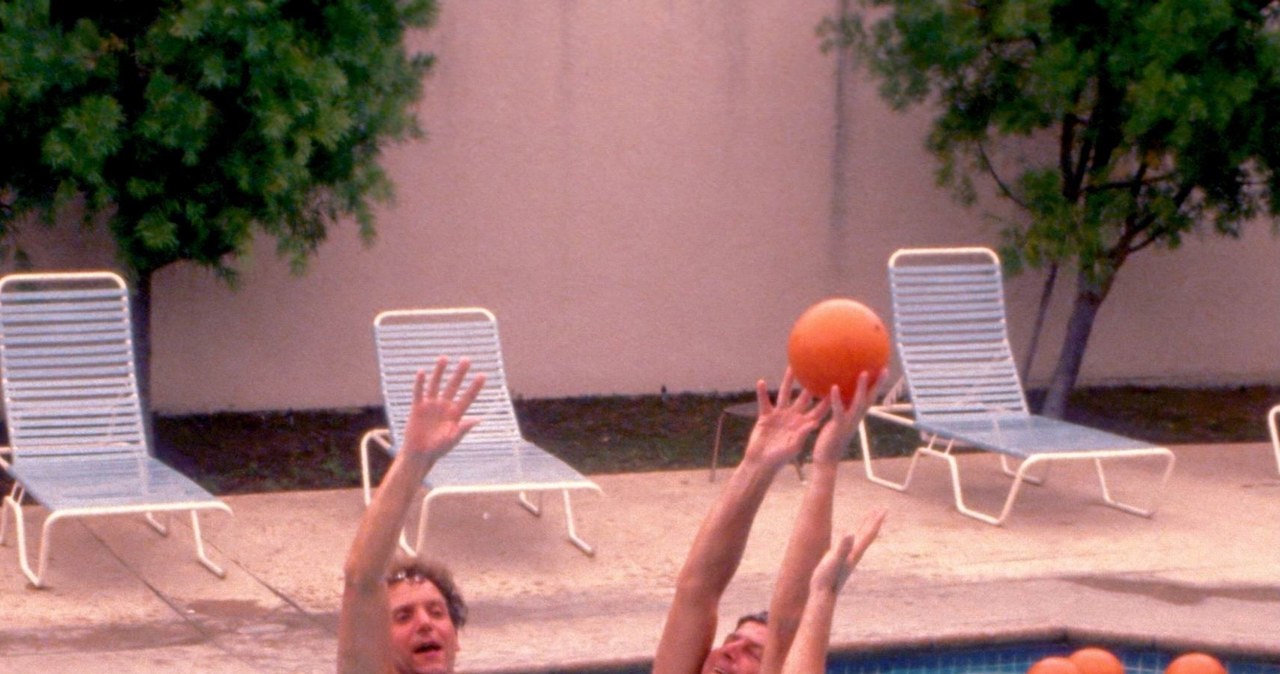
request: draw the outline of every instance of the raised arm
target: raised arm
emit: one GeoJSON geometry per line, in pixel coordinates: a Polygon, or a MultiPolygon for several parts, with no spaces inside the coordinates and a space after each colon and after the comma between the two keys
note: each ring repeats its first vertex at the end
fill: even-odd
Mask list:
{"type": "Polygon", "coordinates": [[[414,385],[413,400],[401,447],[362,519],[344,566],[344,587],[339,625],[338,674],[383,674],[391,670],[391,620],[385,575],[394,554],[404,517],[423,479],[437,460],[455,446],[478,421],[463,416],[484,384],[483,374],[475,377],[465,392],[458,396],[470,362],[465,358],[460,361],[441,392],[441,386],[447,359],[442,356],[437,362],[428,382],[425,371],[419,371],[414,385]]]}
{"type": "Polygon", "coordinates": [[[824,556],[814,571],[810,584],[810,592],[794,642],[788,652],[782,670],[782,674],[823,674],[826,670],[826,663],[835,606],[839,593],[869,546],[875,539],[886,515],[886,510],[878,509],[865,516],[856,536],[845,536],[824,556]]]}
{"type": "MultiPolygon", "coordinates": [[[[831,418],[822,428],[815,443],[810,474],[779,572],[769,607],[768,634],[761,665],[761,672],[775,674],[780,671],[798,627],[808,598],[810,579],[816,566],[830,545],[834,495],[838,466],[873,397],[868,390],[868,376],[865,372],[859,377],[852,401],[846,407],[838,388],[833,386],[828,398],[831,402],[831,418]]],[[[882,372],[879,380],[886,380],[882,372]]]]}
{"type": "Polygon", "coordinates": [[[653,674],[691,674],[699,671],[715,637],[720,599],[739,566],[751,527],[765,494],[778,471],[801,451],[805,439],[816,427],[827,411],[828,403],[814,404],[807,392],[791,400],[792,377],[789,370],[784,376],[775,404],[771,403],[764,380],[757,383],[758,418],[741,462],[727,481],[718,499],[702,523],[678,577],[676,591],[656,653],[653,674]]]}

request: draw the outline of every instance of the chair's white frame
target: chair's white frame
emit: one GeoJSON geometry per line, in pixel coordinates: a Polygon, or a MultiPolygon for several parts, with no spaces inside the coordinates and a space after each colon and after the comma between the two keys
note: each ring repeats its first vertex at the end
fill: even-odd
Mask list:
{"type": "MultiPolygon", "coordinates": [[[[428,367],[442,354],[455,361],[464,355],[473,358],[469,378],[480,372],[486,375],[485,386],[468,414],[482,420],[449,455],[464,455],[475,442],[499,443],[515,451],[537,453],[564,463],[522,437],[507,384],[496,317],[486,309],[475,307],[436,309],[404,309],[384,311],[375,316],[374,325],[384,406],[391,426],[372,429],[363,434],[359,448],[364,500],[367,506],[371,501],[374,490],[370,454],[374,447],[392,456],[397,445],[396,436],[406,418],[408,396],[412,393],[407,381],[418,368],[428,367]],[[420,328],[411,322],[460,319],[484,324],[484,337],[481,342],[464,345],[458,343],[435,345],[423,345],[415,355],[392,354],[384,345],[382,330],[400,320],[410,321],[411,329],[420,328]]],[[[437,498],[452,495],[491,493],[516,493],[519,504],[534,516],[541,516],[543,493],[550,491],[561,491],[569,542],[589,557],[595,554],[594,548],[578,535],[569,490],[583,489],[603,493],[599,485],[579,474],[572,480],[516,481],[499,484],[434,484],[429,473],[424,483],[427,491],[421,503],[415,544],[410,546],[403,531],[399,543],[406,553],[414,554],[424,547],[430,504],[437,498]],[[537,495],[536,504],[527,498],[530,491],[537,495]]]]}
{"type": "MultiPolygon", "coordinates": [[[[23,463],[63,461],[65,466],[93,458],[77,458],[80,449],[100,438],[92,434],[102,428],[50,428],[53,419],[70,418],[81,410],[60,400],[60,409],[41,409],[42,404],[19,399],[11,368],[21,369],[28,377],[55,374],[66,361],[69,347],[55,339],[53,344],[44,335],[32,334],[21,350],[12,344],[24,341],[23,327],[11,327],[13,307],[0,310],[0,329],[10,333],[0,343],[0,359],[4,364],[3,380],[6,423],[9,433],[8,459],[0,458],[0,466],[15,479],[0,508],[0,546],[7,543],[8,512],[13,512],[20,568],[35,588],[43,587],[48,567],[54,525],[66,518],[142,514],[150,527],[165,537],[169,527],[155,518],[155,513],[189,511],[198,563],[222,579],[227,572],[207,555],[198,516],[199,510],[218,510],[232,515],[230,506],[212,497],[195,501],[158,500],[145,503],[53,508],[42,524],[35,570],[29,560],[22,502],[30,495],[23,481],[23,463]]],[[[117,355],[89,352],[72,354],[74,365],[113,371],[88,385],[120,387],[112,406],[125,422],[111,431],[129,440],[108,442],[108,450],[95,452],[100,458],[117,460],[116,465],[134,463],[138,471],[158,471],[181,475],[152,457],[143,422],[135,369],[128,290],[123,278],[113,272],[13,273],[0,280],[0,298],[15,284],[66,284],[71,287],[92,286],[100,290],[40,291],[47,296],[67,295],[79,302],[87,292],[110,304],[93,318],[118,334],[120,340],[108,348],[117,355]],[[120,351],[128,354],[116,362],[120,351]]],[[[55,308],[55,320],[70,320],[77,307],[55,308]]],[[[80,403],[78,407],[93,415],[99,411],[80,403]]]]}
{"type": "MultiPolygon", "coordinates": [[[[915,403],[900,401],[904,391],[911,383],[904,372],[904,378],[895,385],[880,403],[869,409],[868,416],[920,431],[924,443],[914,450],[902,479],[895,480],[876,474],[865,419],[859,429],[865,475],[872,483],[905,492],[913,477],[920,456],[941,459],[947,463],[952,485],[954,504],[960,513],[998,527],[1006,521],[1024,483],[1043,484],[1054,462],[1093,460],[1104,504],[1125,512],[1150,518],[1158,508],[1160,496],[1174,469],[1176,458],[1169,448],[1145,445],[1121,449],[1089,449],[1032,454],[1028,456],[1007,454],[997,447],[984,447],[999,454],[1002,473],[1014,479],[999,511],[994,514],[976,509],[966,503],[955,450],[967,446],[963,436],[921,430],[915,403]],[[1165,459],[1165,466],[1151,497],[1144,506],[1118,500],[1111,493],[1102,462],[1109,459],[1131,459],[1145,457],[1165,459]],[[1036,475],[1032,470],[1043,465],[1045,471],[1036,475]],[[1011,467],[1010,458],[1018,460],[1016,469],[1011,467]]],[[[999,413],[1030,416],[1022,386],[1014,366],[1006,326],[1003,288],[998,275],[999,259],[991,249],[977,247],[905,249],[895,252],[888,263],[891,271],[903,258],[920,257],[975,256],[986,259],[995,267],[999,306],[998,329],[1000,342],[994,348],[1000,355],[1000,365],[1008,374],[1004,383],[1008,388],[1002,395],[1015,395],[999,413]]],[[[993,411],[985,401],[973,400],[965,413],[980,413],[993,411]]],[[[897,300],[895,295],[895,348],[901,361],[903,349],[898,329],[897,300]]],[[[992,415],[992,423],[999,425],[998,415],[992,415]]]]}
{"type": "Polygon", "coordinates": [[[1268,414],[1268,424],[1278,471],[1280,471],[1280,427],[1277,420],[1280,415],[1280,405],[1276,405],[1271,408],[1268,414]]]}

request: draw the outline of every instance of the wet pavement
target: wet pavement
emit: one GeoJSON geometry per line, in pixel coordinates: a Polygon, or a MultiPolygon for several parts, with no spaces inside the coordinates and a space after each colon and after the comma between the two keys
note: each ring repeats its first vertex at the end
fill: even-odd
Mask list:
{"type": "MultiPolygon", "coordinates": [[[[1269,443],[1174,447],[1178,462],[1157,514],[1149,520],[1103,506],[1091,465],[1056,466],[1047,485],[1025,489],[1006,524],[997,528],[960,515],[953,506],[947,470],[941,462],[922,463],[907,494],[868,483],[861,462],[842,463],[836,506],[836,529],[853,528],[866,508],[884,505],[891,513],[883,531],[844,593],[832,637],[838,648],[874,648],[1015,638],[1064,638],[1260,655],[1280,661],[1280,474],[1269,443]]],[[[212,513],[203,519],[212,558],[229,569],[226,579],[215,578],[195,562],[187,520],[174,517],[171,536],[161,539],[137,517],[66,521],[57,528],[46,590],[31,589],[19,570],[13,540],[0,553],[0,671],[83,674],[97,672],[333,672],[342,562],[364,505],[357,489],[244,495],[227,497],[235,517],[212,513]]],[[[694,533],[721,486],[703,470],[593,476],[605,493],[574,495],[579,534],[598,549],[591,559],[567,543],[559,498],[549,498],[542,518],[533,518],[509,496],[469,496],[438,499],[429,524],[428,551],[451,564],[472,609],[459,661],[462,671],[537,671],[643,661],[652,655],[679,567],[694,533]]],[[[803,489],[794,471],[781,471],[755,525],[741,568],[722,603],[725,620],[764,606],[803,489]]],[[[984,454],[961,458],[970,501],[988,508],[998,507],[1008,486],[994,457],[984,454]]],[[[1109,468],[1113,490],[1137,495],[1158,477],[1158,463],[1109,468]]],[[[905,460],[878,462],[876,471],[901,475],[905,460]]],[[[33,536],[43,509],[27,506],[28,536],[33,536]]]]}

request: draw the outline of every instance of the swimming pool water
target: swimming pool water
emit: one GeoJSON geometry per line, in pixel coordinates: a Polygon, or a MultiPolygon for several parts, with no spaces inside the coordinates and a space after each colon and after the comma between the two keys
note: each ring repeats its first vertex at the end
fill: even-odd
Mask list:
{"type": "MultiPolygon", "coordinates": [[[[832,654],[828,660],[828,674],[1024,674],[1029,667],[1043,657],[1069,655],[1076,647],[1060,643],[1012,644],[894,652],[832,654]]],[[[1158,650],[1121,647],[1107,647],[1124,662],[1127,674],[1162,674],[1170,661],[1178,654],[1158,650]]],[[[1228,658],[1222,658],[1230,674],[1280,674],[1280,664],[1228,658]]]]}
{"type": "MultiPolygon", "coordinates": [[[[1171,660],[1180,653],[1148,648],[1138,648],[1103,644],[1087,644],[1073,645],[1060,642],[1012,643],[966,646],[943,646],[916,650],[833,653],[828,658],[827,674],[1025,674],[1029,667],[1043,657],[1068,655],[1077,648],[1089,645],[1105,647],[1120,658],[1125,666],[1126,674],[1162,674],[1171,660]]],[[[1269,662],[1218,656],[1227,667],[1229,674],[1280,674],[1280,661],[1269,662]]],[[[648,674],[650,667],[620,667],[578,672],[576,674],[648,674]]]]}

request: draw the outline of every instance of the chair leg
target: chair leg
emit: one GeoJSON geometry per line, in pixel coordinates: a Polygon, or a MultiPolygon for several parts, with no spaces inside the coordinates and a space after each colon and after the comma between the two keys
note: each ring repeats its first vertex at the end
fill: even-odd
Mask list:
{"type": "MultiPolygon", "coordinates": [[[[25,492],[20,483],[15,481],[7,498],[5,498],[0,506],[0,545],[7,545],[7,538],[8,520],[7,515],[11,508],[10,502],[20,504],[24,497],[25,492]]],[[[20,514],[20,506],[13,506],[12,508],[16,514],[20,514]]]]}
{"type": "MultiPolygon", "coordinates": [[[[1120,501],[1112,497],[1103,467],[1102,459],[1098,458],[1093,460],[1100,483],[1103,498],[1106,505],[1128,513],[1146,517],[1153,516],[1158,507],[1163,490],[1173,471],[1176,459],[1172,452],[1165,450],[1167,454],[1167,460],[1160,483],[1156,486],[1148,507],[1142,507],[1120,501]]],[[[1151,455],[1165,456],[1165,453],[1151,455]]]]}
{"type": "Polygon", "coordinates": [[[573,514],[570,496],[568,490],[562,490],[564,508],[569,539],[571,543],[589,557],[594,557],[595,553],[594,548],[577,535],[575,525],[575,519],[573,514]]]}
{"type": "Polygon", "coordinates": [[[709,481],[715,482],[718,463],[718,458],[721,444],[723,427],[728,411],[722,411],[718,419],[715,433],[710,471],[709,481]]]}
{"type": "Polygon", "coordinates": [[[143,515],[147,522],[159,535],[167,537],[169,532],[167,524],[156,519],[153,513],[148,512],[143,515]]]}
{"type": "Polygon", "coordinates": [[[47,569],[52,526],[60,517],[56,512],[47,516],[43,525],[39,545],[37,567],[34,571],[30,564],[28,553],[24,519],[20,503],[11,495],[5,497],[5,506],[14,513],[15,531],[17,542],[19,561],[21,569],[34,588],[41,589],[45,587],[43,580],[47,569]]]}
{"type": "Polygon", "coordinates": [[[862,452],[862,460],[865,475],[869,481],[904,493],[911,482],[921,451],[925,448],[919,448],[913,453],[904,478],[900,483],[877,475],[874,470],[874,463],[865,421],[859,424],[859,434],[862,452]]]}
{"type": "Polygon", "coordinates": [[[207,555],[203,541],[197,510],[191,510],[191,521],[198,560],[202,565],[216,576],[220,578],[226,578],[226,571],[210,559],[207,555]]]}
{"type": "MultiPolygon", "coordinates": [[[[419,522],[414,547],[409,547],[408,542],[407,531],[402,528],[399,545],[407,554],[416,555],[422,550],[425,543],[431,497],[430,492],[423,500],[420,510],[419,522]]],[[[575,520],[569,490],[565,489],[562,492],[568,538],[571,543],[585,554],[589,556],[594,556],[595,552],[594,548],[577,534],[575,520]]],[[[545,492],[540,490],[536,492],[536,504],[528,499],[526,492],[520,492],[518,498],[519,504],[535,516],[540,516],[542,512],[542,500],[545,492]]]]}
{"type": "MultiPolygon", "coordinates": [[[[1047,480],[1052,464],[1047,462],[1042,475],[1036,476],[1027,474],[1020,478],[1033,485],[1039,486],[1044,484],[1047,480]]],[[[1000,455],[1001,471],[1007,476],[1017,478],[1018,472],[1010,468],[1009,458],[1004,455],[1000,455]]]]}
{"type": "Polygon", "coordinates": [[[535,517],[540,517],[542,513],[542,506],[543,492],[537,492],[537,505],[528,500],[526,492],[520,491],[518,497],[519,504],[523,507],[535,517]]]}
{"type": "Polygon", "coordinates": [[[1024,481],[1024,473],[1034,463],[1030,460],[1024,461],[1019,467],[1017,475],[1013,481],[1011,487],[999,516],[994,516],[968,507],[964,499],[961,479],[958,462],[954,456],[947,451],[941,451],[926,447],[922,447],[916,452],[942,459],[947,462],[952,483],[954,504],[959,512],[965,515],[999,527],[1007,517],[1024,481]]]}
{"type": "Polygon", "coordinates": [[[361,469],[362,491],[366,507],[371,502],[373,489],[372,483],[370,451],[372,443],[379,445],[383,451],[389,453],[390,445],[389,441],[385,440],[380,429],[365,432],[360,440],[358,451],[361,469]]]}
{"type": "Polygon", "coordinates": [[[1278,471],[1280,471],[1280,428],[1277,424],[1277,418],[1280,413],[1280,405],[1276,405],[1269,410],[1268,417],[1268,424],[1278,471]]]}
{"type": "Polygon", "coordinates": [[[398,542],[401,549],[407,554],[411,556],[416,555],[416,551],[409,545],[408,540],[407,531],[402,528],[398,542]]]}

